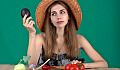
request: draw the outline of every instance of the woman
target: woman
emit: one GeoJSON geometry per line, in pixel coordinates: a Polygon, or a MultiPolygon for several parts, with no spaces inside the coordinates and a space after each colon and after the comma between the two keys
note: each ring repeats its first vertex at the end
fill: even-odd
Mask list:
{"type": "Polygon", "coordinates": [[[44,0],[40,2],[36,10],[36,20],[37,26],[42,33],[35,35],[36,33],[36,29],[32,26],[35,25],[35,22],[31,20],[29,23],[29,20],[33,18],[32,17],[28,17],[26,20],[27,14],[24,16],[23,20],[23,24],[27,29],[29,32],[29,43],[27,55],[30,55],[31,57],[31,58],[28,62],[29,65],[35,63],[33,64],[41,65],[46,60],[49,58],[52,60],[48,62],[48,65],[55,66],[64,66],[68,63],[77,63],[80,61],[76,60],[78,56],[80,51],[79,49],[82,48],[85,52],[94,62],[92,63],[84,63],[85,68],[95,68],[104,67],[108,67],[108,65],[106,61],[94,50],[90,44],[82,35],[76,34],[76,30],[78,30],[81,22],[82,16],[81,10],[79,5],[77,1],[75,0],[44,0]]]}

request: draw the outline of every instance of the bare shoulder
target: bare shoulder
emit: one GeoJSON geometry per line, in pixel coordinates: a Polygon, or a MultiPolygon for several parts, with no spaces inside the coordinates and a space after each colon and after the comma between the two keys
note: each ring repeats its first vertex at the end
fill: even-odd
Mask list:
{"type": "Polygon", "coordinates": [[[80,37],[84,37],[82,35],[78,34],[77,35],[78,39],[80,37]]]}
{"type": "Polygon", "coordinates": [[[77,39],[80,41],[85,40],[85,37],[82,35],[77,34],[77,39]]]}
{"type": "Polygon", "coordinates": [[[40,33],[36,35],[36,43],[39,44],[43,45],[44,43],[44,35],[46,34],[42,33],[40,33]]]}
{"type": "Polygon", "coordinates": [[[36,35],[36,39],[38,39],[43,40],[44,38],[44,33],[40,33],[36,35]]]}
{"type": "Polygon", "coordinates": [[[77,34],[78,44],[79,42],[80,48],[85,48],[83,47],[87,44],[89,44],[89,43],[83,35],[81,35],[77,34]]]}

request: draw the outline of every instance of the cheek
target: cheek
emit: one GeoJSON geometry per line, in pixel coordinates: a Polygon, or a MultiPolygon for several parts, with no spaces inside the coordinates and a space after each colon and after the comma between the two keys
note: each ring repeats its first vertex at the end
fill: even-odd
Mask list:
{"type": "Polygon", "coordinates": [[[54,23],[55,21],[54,17],[51,17],[51,22],[54,23]]]}
{"type": "Polygon", "coordinates": [[[65,16],[64,17],[65,21],[68,22],[69,17],[67,15],[65,16]]]}
{"type": "Polygon", "coordinates": [[[51,22],[54,26],[56,22],[57,22],[55,17],[51,17],[51,22]]]}

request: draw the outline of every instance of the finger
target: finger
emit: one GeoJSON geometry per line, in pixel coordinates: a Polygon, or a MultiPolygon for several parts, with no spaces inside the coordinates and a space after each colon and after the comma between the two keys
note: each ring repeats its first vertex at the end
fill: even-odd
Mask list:
{"type": "Polygon", "coordinates": [[[73,64],[74,64],[75,60],[74,60],[70,63],[73,64]]]}
{"type": "Polygon", "coordinates": [[[34,26],[35,24],[35,22],[33,21],[34,26]]]}
{"type": "Polygon", "coordinates": [[[73,61],[70,63],[73,64],[73,61]]]}
{"type": "Polygon", "coordinates": [[[82,63],[82,61],[79,61],[79,63],[82,63]]]}
{"type": "Polygon", "coordinates": [[[27,23],[28,25],[29,20],[33,18],[31,17],[29,17],[27,18],[25,23],[27,23]]]}
{"type": "Polygon", "coordinates": [[[31,22],[30,26],[33,27],[33,24],[35,23],[31,22]]]}
{"type": "Polygon", "coordinates": [[[76,64],[76,62],[75,60],[73,64],[76,64]]]}
{"type": "Polygon", "coordinates": [[[27,27],[28,23],[26,23],[22,25],[26,26],[24,27],[27,27]]]}
{"type": "Polygon", "coordinates": [[[80,62],[77,60],[73,60],[73,64],[76,64],[80,62]]]}
{"type": "Polygon", "coordinates": [[[32,25],[35,25],[35,22],[32,20],[31,19],[32,25]]]}
{"type": "Polygon", "coordinates": [[[27,26],[28,27],[29,27],[33,24],[32,21],[30,21],[27,26]]]}
{"type": "Polygon", "coordinates": [[[73,62],[72,60],[71,65],[73,62]]]}
{"type": "Polygon", "coordinates": [[[25,22],[27,17],[26,13],[25,16],[23,18],[23,25],[25,22]]]}
{"type": "Polygon", "coordinates": [[[35,22],[31,20],[29,24],[30,28],[31,27],[35,24],[35,22]]]}
{"type": "Polygon", "coordinates": [[[75,62],[76,64],[80,62],[78,61],[77,59],[75,62]]]}
{"type": "Polygon", "coordinates": [[[73,64],[76,64],[76,62],[73,62],[73,64]]]}

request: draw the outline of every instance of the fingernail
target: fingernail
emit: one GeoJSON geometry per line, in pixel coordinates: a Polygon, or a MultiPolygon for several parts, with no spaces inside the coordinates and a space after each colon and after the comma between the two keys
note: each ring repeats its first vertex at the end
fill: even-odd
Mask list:
{"type": "Polygon", "coordinates": [[[25,14],[28,15],[28,13],[25,14]]]}

